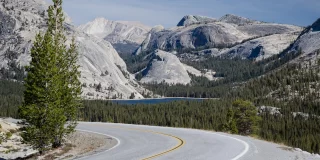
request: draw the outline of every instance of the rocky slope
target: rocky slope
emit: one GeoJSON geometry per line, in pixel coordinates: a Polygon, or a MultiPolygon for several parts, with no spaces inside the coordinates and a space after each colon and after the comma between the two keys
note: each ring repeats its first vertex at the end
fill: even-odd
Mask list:
{"type": "MultiPolygon", "coordinates": [[[[170,29],[161,29],[153,30],[140,47],[135,54],[139,54],[143,52],[149,52],[158,49],[169,51],[175,50],[182,53],[209,48],[215,48],[223,51],[232,47],[257,38],[265,38],[265,40],[261,39],[251,43],[260,43],[254,46],[246,44],[243,44],[241,48],[245,47],[245,50],[253,50],[260,44],[264,49],[264,53],[260,55],[270,55],[278,53],[290,45],[291,39],[295,39],[298,33],[302,31],[302,28],[297,26],[271,23],[264,23],[259,21],[249,20],[249,19],[233,15],[225,15],[218,20],[196,16],[186,16],[179,22],[178,26],[170,29]],[[281,41],[279,47],[275,46],[271,49],[270,44],[276,42],[269,42],[269,40],[274,40],[274,38],[281,41]],[[280,35],[277,37],[285,37],[283,38],[276,38],[276,35],[280,35]],[[275,37],[267,37],[271,35],[275,35],[275,37]]],[[[254,58],[263,59],[260,57],[256,57],[254,58]]],[[[243,53],[239,53],[239,55],[243,55],[243,53]]],[[[223,52],[227,54],[228,52],[223,52]]]]}
{"type": "MultiPolygon", "coordinates": [[[[133,92],[136,98],[144,98],[138,93],[144,91],[127,71],[125,62],[121,59],[116,51],[110,43],[102,39],[91,36],[79,31],[70,24],[66,23],[68,37],[75,36],[79,49],[79,62],[81,74],[81,81],[83,84],[83,96],[90,99],[97,98],[101,99],[110,98],[128,98],[133,92]]],[[[14,62],[22,66],[28,65],[31,59],[29,52],[36,33],[44,31],[46,26],[44,20],[46,16],[46,12],[47,4],[42,0],[0,0],[0,68],[4,68],[8,69],[10,64],[14,62]]]]}
{"type": "Polygon", "coordinates": [[[89,22],[86,24],[79,26],[78,29],[90,35],[94,35],[95,36],[106,40],[113,44],[116,48],[118,52],[130,54],[133,53],[144,40],[147,36],[148,33],[151,29],[151,27],[144,25],[139,22],[121,21],[112,21],[102,18],[97,18],[91,22],[89,22]]]}
{"type": "Polygon", "coordinates": [[[194,75],[197,76],[202,76],[207,78],[210,80],[215,80],[214,76],[216,72],[210,71],[208,71],[202,72],[190,66],[184,64],[180,62],[179,58],[175,55],[171,53],[160,50],[156,50],[151,56],[151,60],[146,68],[142,71],[143,77],[140,81],[140,82],[145,83],[160,83],[164,82],[168,84],[189,84],[191,81],[191,77],[190,79],[189,73],[194,75]]]}
{"type": "Polygon", "coordinates": [[[179,23],[177,24],[178,28],[180,26],[187,26],[195,24],[208,23],[217,21],[216,19],[208,17],[202,16],[190,15],[186,15],[188,16],[183,17],[179,23]]]}
{"type": "Polygon", "coordinates": [[[320,19],[319,19],[310,26],[305,29],[292,46],[289,50],[289,52],[298,52],[301,48],[301,51],[304,53],[301,55],[292,62],[295,63],[307,63],[311,62],[314,65],[319,57],[320,51],[320,19]]]}
{"type": "Polygon", "coordinates": [[[20,136],[19,129],[22,126],[19,126],[4,119],[0,118],[0,159],[17,159],[22,157],[26,157],[30,155],[32,155],[39,152],[35,150],[30,146],[22,142],[22,137],[20,136]]]}
{"type": "Polygon", "coordinates": [[[291,33],[288,33],[284,34],[275,34],[251,40],[241,44],[237,45],[234,47],[223,50],[219,52],[219,55],[222,55],[230,57],[235,57],[239,56],[244,58],[260,60],[271,57],[272,56],[278,54],[287,48],[298,36],[298,34],[291,33]]]}
{"type": "Polygon", "coordinates": [[[228,23],[237,25],[241,26],[253,24],[262,24],[263,22],[252,20],[242,17],[230,14],[227,14],[225,15],[218,20],[221,22],[228,23]]]}

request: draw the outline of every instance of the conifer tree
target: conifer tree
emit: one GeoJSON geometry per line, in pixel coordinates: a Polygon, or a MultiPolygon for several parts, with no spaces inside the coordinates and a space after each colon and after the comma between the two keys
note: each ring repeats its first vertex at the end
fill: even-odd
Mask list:
{"type": "Polygon", "coordinates": [[[240,133],[238,134],[247,135],[254,134],[257,132],[258,128],[258,123],[260,119],[261,118],[257,116],[257,111],[256,107],[251,103],[252,102],[240,100],[236,100],[232,105],[234,108],[234,115],[233,119],[235,120],[238,132],[240,133]]]}
{"type": "Polygon", "coordinates": [[[78,70],[79,66],[77,64],[78,54],[74,38],[72,41],[68,49],[67,47],[64,26],[64,17],[62,9],[62,0],[53,0],[53,5],[49,6],[48,13],[48,18],[47,22],[48,28],[44,35],[38,34],[31,50],[31,55],[32,59],[30,64],[27,68],[28,74],[25,82],[24,103],[19,109],[20,117],[24,119],[28,125],[25,129],[23,136],[24,140],[29,143],[41,153],[52,147],[58,147],[62,144],[64,136],[72,132],[75,128],[78,109],[80,103],[81,85],[79,81],[80,72],[78,70]]]}
{"type": "Polygon", "coordinates": [[[230,133],[237,134],[238,132],[238,128],[237,130],[236,122],[234,118],[234,114],[235,114],[232,108],[229,108],[227,114],[227,121],[225,125],[226,126],[226,130],[232,132],[230,133]]]}

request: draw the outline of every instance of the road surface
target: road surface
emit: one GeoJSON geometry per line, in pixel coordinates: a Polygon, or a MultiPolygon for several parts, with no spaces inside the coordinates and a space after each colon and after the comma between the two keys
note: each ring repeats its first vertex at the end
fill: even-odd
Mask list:
{"type": "MultiPolygon", "coordinates": [[[[158,160],[320,160],[320,155],[316,154],[311,154],[296,148],[291,148],[286,146],[268,142],[248,137],[199,130],[163,127],[145,126],[122,124],[98,123],[80,122],[77,128],[79,130],[101,134],[112,137],[118,141],[117,145],[108,150],[92,154],[78,159],[85,160],[149,160],[153,159],[158,160]]],[[[16,119],[9,118],[5,120],[14,123],[18,123],[16,119]]]]}
{"type": "Polygon", "coordinates": [[[151,159],[160,160],[210,160],[214,159],[221,160],[237,160],[244,156],[249,151],[249,146],[245,141],[232,137],[218,133],[198,130],[163,127],[143,126],[120,124],[98,123],[91,123],[81,122],[76,129],[104,134],[116,138],[118,142],[116,146],[107,151],[79,159],[106,160],[147,160],[151,159]]]}

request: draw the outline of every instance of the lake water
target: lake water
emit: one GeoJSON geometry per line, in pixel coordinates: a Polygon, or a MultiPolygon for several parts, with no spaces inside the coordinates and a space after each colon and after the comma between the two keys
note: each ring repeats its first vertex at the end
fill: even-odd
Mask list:
{"type": "Polygon", "coordinates": [[[206,99],[194,98],[160,98],[158,99],[148,99],[132,100],[112,100],[112,102],[120,104],[127,104],[131,105],[138,104],[153,104],[166,103],[176,101],[202,101],[206,99]]]}

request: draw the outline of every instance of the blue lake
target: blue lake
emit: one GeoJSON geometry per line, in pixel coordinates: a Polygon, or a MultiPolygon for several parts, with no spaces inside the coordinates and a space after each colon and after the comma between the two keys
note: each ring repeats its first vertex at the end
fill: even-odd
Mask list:
{"type": "Polygon", "coordinates": [[[152,104],[167,103],[175,101],[202,101],[206,99],[194,98],[160,98],[158,99],[149,99],[133,100],[111,100],[112,102],[120,104],[130,104],[128,105],[137,104],[152,104]]]}

